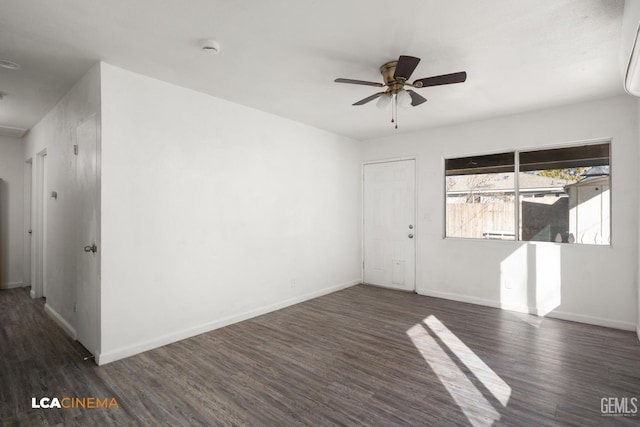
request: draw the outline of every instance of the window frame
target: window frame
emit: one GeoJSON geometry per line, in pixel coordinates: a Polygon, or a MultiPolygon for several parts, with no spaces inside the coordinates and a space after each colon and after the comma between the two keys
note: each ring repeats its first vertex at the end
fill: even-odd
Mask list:
{"type": "Polygon", "coordinates": [[[613,188],[613,138],[603,138],[590,140],[565,143],[554,145],[529,147],[514,149],[496,150],[489,152],[470,154],[443,156],[441,160],[442,170],[442,187],[444,191],[443,205],[442,239],[482,241],[517,243],[552,244],[566,244],[574,246],[601,247],[610,248],[614,247],[614,240],[613,207],[614,203],[613,188]],[[521,239],[521,232],[519,224],[521,211],[519,174],[520,174],[520,153],[559,149],[576,148],[586,146],[604,145],[608,145],[609,153],[608,159],[609,173],[609,207],[609,243],[596,244],[559,242],[551,242],[521,239]],[[464,158],[499,155],[513,153],[514,157],[514,219],[515,239],[511,240],[489,239],[474,237],[447,236],[447,161],[464,158]]]}

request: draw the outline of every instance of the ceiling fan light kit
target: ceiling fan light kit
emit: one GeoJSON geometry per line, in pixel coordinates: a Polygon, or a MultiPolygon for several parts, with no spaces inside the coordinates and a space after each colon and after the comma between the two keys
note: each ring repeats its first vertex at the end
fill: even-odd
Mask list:
{"type": "Polygon", "coordinates": [[[402,109],[406,109],[411,106],[412,100],[412,99],[408,91],[404,90],[402,90],[396,94],[396,98],[398,107],[402,109]]]}
{"type": "Polygon", "coordinates": [[[382,94],[384,95],[381,95],[376,103],[376,105],[379,109],[383,110],[387,110],[390,108],[392,100],[392,96],[387,94],[382,94]]]}
{"type": "Polygon", "coordinates": [[[392,115],[391,122],[398,128],[396,110],[420,105],[428,100],[413,90],[404,87],[419,88],[465,82],[467,75],[465,71],[419,79],[410,84],[408,80],[420,61],[420,58],[405,55],[401,55],[397,61],[390,61],[380,66],[380,72],[383,78],[384,84],[359,80],[339,78],[334,82],[342,83],[364,85],[378,87],[386,87],[387,89],[356,102],[353,106],[363,105],[377,98],[376,106],[381,109],[392,108],[392,115]]]}

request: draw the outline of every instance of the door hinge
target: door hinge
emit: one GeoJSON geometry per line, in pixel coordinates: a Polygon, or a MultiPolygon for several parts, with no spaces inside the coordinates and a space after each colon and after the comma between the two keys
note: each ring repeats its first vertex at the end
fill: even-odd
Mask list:
{"type": "Polygon", "coordinates": [[[75,144],[74,143],[73,150],[74,155],[78,155],[78,146],[79,145],[75,144]]]}

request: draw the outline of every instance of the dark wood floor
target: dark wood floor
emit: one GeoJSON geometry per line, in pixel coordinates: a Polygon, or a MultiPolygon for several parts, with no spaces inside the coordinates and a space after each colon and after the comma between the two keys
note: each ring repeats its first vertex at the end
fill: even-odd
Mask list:
{"type": "Polygon", "coordinates": [[[44,314],[42,300],[30,300],[27,289],[0,291],[0,419],[3,425],[263,425],[268,426],[319,425],[514,425],[639,425],[640,417],[602,417],[601,397],[640,397],[640,345],[635,333],[537,317],[361,285],[100,367],[82,360],[85,350],[70,339],[44,314]],[[31,397],[116,397],[120,409],[31,409],[31,397]]]}

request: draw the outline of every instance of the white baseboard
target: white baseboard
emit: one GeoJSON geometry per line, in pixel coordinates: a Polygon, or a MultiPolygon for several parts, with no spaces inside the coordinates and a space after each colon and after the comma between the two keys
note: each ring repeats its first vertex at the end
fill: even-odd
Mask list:
{"type": "MultiPolygon", "coordinates": [[[[492,300],[473,297],[458,294],[436,291],[419,288],[415,290],[417,294],[427,296],[446,299],[461,302],[492,307],[497,308],[502,308],[500,303],[496,302],[492,300]]],[[[517,309],[512,311],[518,311],[517,309]]]]}
{"type": "Polygon", "coordinates": [[[74,340],[77,338],[75,329],[58,313],[48,304],[45,304],[44,309],[47,314],[74,340]]]}
{"type": "Polygon", "coordinates": [[[421,295],[451,300],[461,302],[498,308],[510,311],[535,314],[542,312],[547,312],[543,317],[548,317],[588,324],[630,331],[637,330],[640,339],[640,327],[632,323],[586,315],[555,310],[549,311],[538,308],[521,305],[502,304],[497,301],[451,293],[422,289],[417,289],[417,293],[421,295]]]}
{"type": "Polygon", "coordinates": [[[28,286],[21,282],[10,282],[1,286],[1,289],[11,289],[28,286]]]}
{"type": "Polygon", "coordinates": [[[236,315],[230,316],[180,331],[158,337],[129,346],[96,355],[96,364],[101,365],[109,363],[185,339],[255,317],[293,305],[341,290],[361,283],[361,279],[357,279],[346,283],[326,288],[303,295],[294,297],[280,302],[265,306],[236,315]]]}
{"type": "Polygon", "coordinates": [[[560,311],[552,311],[545,316],[565,320],[589,324],[617,329],[632,331],[636,330],[636,325],[634,323],[602,318],[593,316],[579,314],[560,311]]]}

